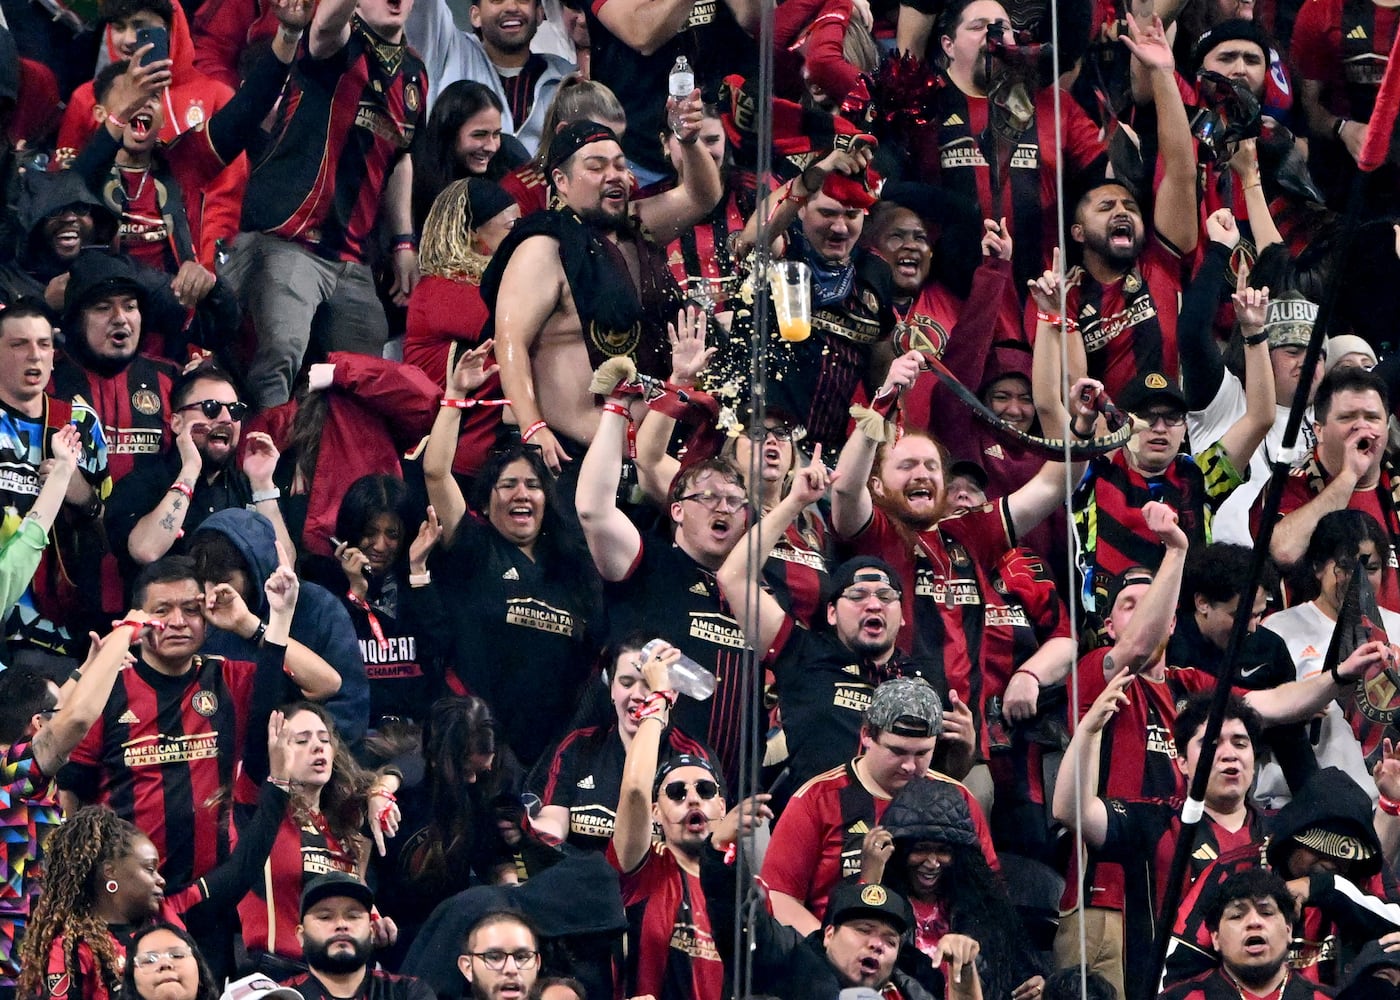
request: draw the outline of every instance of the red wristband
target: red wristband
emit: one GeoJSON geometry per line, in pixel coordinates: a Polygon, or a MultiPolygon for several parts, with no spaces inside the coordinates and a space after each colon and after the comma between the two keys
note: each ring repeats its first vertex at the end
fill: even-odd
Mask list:
{"type": "Polygon", "coordinates": [[[609,399],[602,404],[603,411],[619,415],[630,422],[631,418],[631,413],[628,407],[616,401],[609,399]]]}
{"type": "Polygon", "coordinates": [[[543,420],[538,420],[528,426],[525,430],[521,432],[521,439],[522,443],[528,443],[532,437],[540,431],[547,428],[547,422],[543,420]]]}
{"type": "Polygon", "coordinates": [[[163,621],[155,620],[139,621],[127,619],[117,622],[115,628],[130,627],[134,627],[139,631],[144,628],[148,627],[157,631],[162,630],[166,627],[163,621]]]}
{"type": "Polygon", "coordinates": [[[1036,316],[1039,321],[1054,326],[1062,327],[1064,325],[1062,317],[1058,314],[1052,313],[1042,310],[1037,310],[1036,316]]]}
{"type": "Polygon", "coordinates": [[[1381,793],[1378,797],[1378,807],[1386,814],[1392,816],[1400,816],[1400,802],[1390,799],[1381,793]]]}
{"type": "Polygon", "coordinates": [[[478,401],[474,399],[454,399],[444,398],[440,400],[440,407],[449,408],[466,409],[476,406],[478,401]]]}
{"type": "Polygon", "coordinates": [[[181,481],[176,481],[168,488],[167,492],[173,491],[183,494],[187,500],[192,501],[193,497],[193,487],[181,481]]]}

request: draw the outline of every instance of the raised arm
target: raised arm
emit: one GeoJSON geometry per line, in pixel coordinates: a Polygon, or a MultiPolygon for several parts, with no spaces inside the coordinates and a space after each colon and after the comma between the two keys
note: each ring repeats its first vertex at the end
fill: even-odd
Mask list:
{"type": "Polygon", "coordinates": [[[588,547],[601,577],[606,581],[615,582],[624,579],[635,562],[642,546],[641,536],[636,526],[617,506],[616,499],[629,420],[627,415],[605,409],[600,415],[598,427],[580,466],[576,495],[576,508],[588,547]]]}
{"type": "Polygon", "coordinates": [[[1103,732],[1108,723],[1129,700],[1126,689],[1134,678],[1133,672],[1125,667],[1116,673],[1082,719],[1064,754],[1058,771],[1052,805],[1054,819],[1071,829],[1080,831],[1087,847],[1102,848],[1106,838],[1108,817],[1106,803],[1099,797],[1100,755],[1103,732]],[[1083,788],[1082,801],[1076,802],[1075,787],[1083,788]]]}
{"type": "Polygon", "coordinates": [[[622,871],[629,872],[637,868],[652,844],[652,789],[657,769],[661,740],[669,723],[670,701],[674,696],[670,689],[669,668],[679,657],[679,650],[667,645],[654,652],[642,666],[643,680],[652,693],[644,704],[638,728],[626,753],[612,841],[613,849],[622,871]]]}
{"type": "Polygon", "coordinates": [[[667,114],[682,125],[675,133],[683,151],[679,185],[661,194],[639,201],[636,206],[637,216],[658,245],[664,245],[690,229],[714,209],[723,195],[723,183],[716,163],[698,140],[703,117],[703,104],[700,90],[696,89],[684,102],[677,103],[673,98],[668,98],[667,114]]]}
{"type": "Polygon", "coordinates": [[[1270,246],[1283,243],[1283,239],[1272,216],[1264,191],[1257,155],[1257,139],[1249,138],[1240,141],[1237,149],[1230,161],[1230,167],[1239,177],[1246,204],[1246,211],[1256,249],[1260,253],[1270,246]]]}
{"type": "Polygon", "coordinates": [[[127,550],[132,560],[141,565],[152,563],[166,554],[183,531],[183,525],[194,489],[202,470],[202,458],[192,437],[193,423],[187,423],[174,440],[182,463],[180,472],[155,508],[140,518],[132,528],[127,539],[127,550]]]}
{"type": "MultiPolygon", "coordinates": [[[[1067,471],[1063,462],[1046,462],[1029,481],[1007,498],[1007,507],[1016,535],[1020,537],[1041,523],[1051,512],[1064,504],[1069,482],[1076,481],[1083,472],[1084,462],[1073,463],[1067,471]]],[[[1092,427],[1096,418],[1093,402],[1103,390],[1102,383],[1086,377],[1077,380],[1071,389],[1070,407],[1073,412],[1072,427],[1092,427]]]]}
{"type": "Polygon", "coordinates": [[[104,709],[118,674],[126,665],[131,645],[135,643],[143,630],[148,616],[140,610],[132,610],[107,636],[98,640],[94,634],[92,650],[88,659],[74,675],[78,680],[70,680],[62,686],[60,701],[62,706],[34,737],[32,747],[34,758],[43,775],[56,775],[104,709]]]}
{"type": "Polygon", "coordinates": [[[308,51],[312,58],[319,60],[329,57],[342,49],[349,40],[352,20],[357,0],[323,0],[317,4],[311,24],[308,39],[308,51]]]}
{"type": "Polygon", "coordinates": [[[1181,368],[1183,392],[1190,410],[1204,410],[1216,397],[1225,378],[1226,369],[1214,336],[1214,321],[1231,254],[1240,241],[1240,234],[1232,210],[1222,208],[1208,215],[1205,224],[1208,241],[1202,264],[1184,290],[1177,325],[1178,352],[1181,368]]]}
{"type": "MultiPolygon", "coordinates": [[[[841,539],[852,538],[866,527],[874,511],[869,487],[878,441],[858,428],[847,440],[841,451],[833,478],[832,501],[832,526],[841,539]]],[[[918,352],[911,351],[898,358],[892,364],[876,397],[895,395],[912,386],[920,374],[922,359],[918,352]]]]}
{"type": "Polygon", "coordinates": [[[1369,642],[1360,646],[1332,672],[1323,672],[1269,689],[1248,692],[1243,695],[1245,703],[1255,710],[1266,724],[1273,725],[1301,721],[1312,717],[1334,699],[1340,697],[1370,670],[1385,663],[1393,668],[1400,664],[1393,647],[1381,642],[1369,642]]]}
{"type": "Polygon", "coordinates": [[[1166,552],[1146,592],[1135,608],[1131,620],[1104,660],[1104,672],[1107,678],[1126,666],[1134,674],[1151,665],[1158,650],[1164,646],[1171,633],[1179,599],[1185,560],[1189,545],[1187,537],[1179,526],[1177,513],[1163,502],[1151,501],[1141,509],[1148,527],[1166,545],[1166,552]]]}
{"type": "MultiPolygon", "coordinates": [[[[1065,277],[1062,268],[1062,254],[1060,248],[1053,249],[1051,266],[1039,277],[1028,282],[1028,289],[1037,313],[1037,323],[1032,362],[1032,393],[1041,426],[1047,434],[1060,433],[1070,422],[1070,414],[1063,399],[1064,351],[1068,347],[1070,383],[1075,383],[1087,373],[1087,360],[1082,337],[1075,326],[1060,315],[1065,277]]],[[[1080,426],[1084,438],[1093,436],[1095,420],[1080,426]]]]}
{"type": "Polygon", "coordinates": [[[71,423],[58,430],[51,439],[50,450],[53,456],[48,462],[48,473],[33,504],[14,533],[0,547],[0,614],[7,615],[29,586],[37,570],[56,518],[63,505],[70,482],[75,473],[82,450],[81,438],[76,428],[71,423]]]}
{"type": "Polygon", "coordinates": [[[254,431],[245,435],[246,444],[241,469],[248,478],[253,492],[253,509],[267,519],[271,525],[276,539],[286,553],[295,554],[297,549],[286,526],[279,503],[280,491],[273,479],[280,457],[280,453],[270,435],[264,432],[254,431]]]}
{"type": "Polygon", "coordinates": [[[1199,223],[1197,218],[1195,153],[1189,124],[1175,75],[1175,61],[1160,18],[1154,16],[1151,23],[1141,27],[1130,13],[1127,17],[1129,33],[1123,40],[1133,54],[1134,60],[1148,74],[1157,118],[1158,148],[1163,173],[1154,195],[1153,224],[1158,234],[1178,252],[1186,254],[1195,249],[1199,238],[1199,223]]]}
{"type": "Polygon", "coordinates": [[[1254,454],[1273,426],[1276,414],[1276,395],[1267,335],[1263,329],[1269,298],[1269,288],[1248,288],[1246,270],[1241,267],[1233,302],[1244,342],[1246,411],[1222,436],[1221,443],[1231,464],[1243,475],[1254,454]]]}
{"type": "Polygon", "coordinates": [[[502,274],[494,305],[497,358],[504,397],[511,401],[511,410],[526,440],[540,447],[548,467],[558,475],[562,462],[569,460],[542,418],[533,378],[531,357],[537,339],[563,297],[565,277],[560,261],[558,243],[549,237],[538,236],[524,240],[514,251],[502,274]]]}
{"type": "MultiPolygon", "coordinates": [[[[465,406],[445,405],[439,407],[422,457],[424,477],[431,509],[435,509],[449,548],[455,543],[458,528],[467,511],[466,501],[452,471],[458,442],[461,418],[465,406]]],[[[473,402],[472,394],[500,369],[489,360],[495,341],[488,339],[474,349],[462,351],[447,372],[444,401],[473,402]]]]}
{"type": "MultiPolygon", "coordinates": [[[[816,163],[805,169],[802,174],[774,192],[768,206],[770,239],[782,233],[796,220],[799,209],[814,195],[820,192],[827,176],[834,170],[851,175],[864,172],[874,156],[867,146],[852,151],[833,150],[816,163]]],[[[760,211],[754,211],[735,243],[734,254],[736,260],[744,258],[757,242],[760,219],[760,211]]]]}
{"type": "MultiPolygon", "coordinates": [[[[674,417],[655,409],[649,409],[637,428],[635,464],[640,487],[649,499],[662,507],[667,503],[669,488],[680,467],[679,461],[670,455],[667,450],[677,422],[674,417]]],[[[676,324],[668,324],[672,363],[669,384],[679,388],[692,388],[718,347],[706,347],[708,320],[705,314],[692,307],[679,311],[676,324]]]]}
{"type": "Polygon", "coordinates": [[[607,0],[595,8],[598,19],[606,29],[627,45],[644,56],[651,56],[684,29],[691,13],[692,0],[607,0]]]}
{"type": "Polygon", "coordinates": [[[759,521],[731,551],[717,573],[717,580],[728,603],[740,612],[740,623],[746,638],[762,657],[768,655],[787,615],[775,598],[763,588],[759,579],[766,559],[787,529],[807,507],[822,498],[831,479],[821,461],[821,445],[817,443],[809,465],[797,470],[789,493],[766,515],[759,521]],[[756,592],[756,619],[750,620],[745,614],[750,605],[748,596],[756,592]],[[752,549],[757,549],[757,564],[750,564],[749,554],[752,549]]]}

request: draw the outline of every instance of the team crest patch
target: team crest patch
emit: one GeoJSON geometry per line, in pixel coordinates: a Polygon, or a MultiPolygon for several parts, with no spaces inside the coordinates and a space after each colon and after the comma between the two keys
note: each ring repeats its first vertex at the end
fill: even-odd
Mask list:
{"type": "Polygon", "coordinates": [[[152,390],[145,388],[137,389],[132,395],[131,402],[133,409],[142,414],[149,416],[157,414],[160,409],[160,400],[158,395],[152,390]]]}
{"type": "Polygon", "coordinates": [[[196,129],[205,122],[206,118],[205,111],[202,101],[196,100],[189,105],[186,110],[185,117],[186,127],[189,129],[196,129]]]}
{"type": "Polygon", "coordinates": [[[51,997],[58,998],[63,998],[67,996],[69,978],[66,973],[58,973],[54,974],[49,974],[46,978],[47,988],[51,997]]]}
{"type": "Polygon", "coordinates": [[[1140,290],[1142,282],[1136,273],[1131,272],[1124,278],[1124,290],[1130,294],[1135,294],[1140,290]]]}
{"type": "Polygon", "coordinates": [[[418,89],[414,83],[409,82],[404,84],[404,101],[407,108],[410,112],[417,112],[420,106],[420,97],[418,89]]]}
{"type": "Polygon", "coordinates": [[[882,906],[887,902],[888,896],[887,892],[883,886],[878,884],[869,884],[861,891],[860,898],[863,903],[870,906],[882,906]]]}
{"type": "Polygon", "coordinates": [[[218,709],[218,699],[214,692],[202,688],[194,694],[191,701],[191,705],[198,714],[206,718],[212,717],[218,709]]]}
{"type": "Polygon", "coordinates": [[[1154,372],[1146,376],[1144,383],[1145,387],[1151,390],[1159,390],[1167,388],[1168,383],[1165,377],[1159,373],[1154,372]]]}

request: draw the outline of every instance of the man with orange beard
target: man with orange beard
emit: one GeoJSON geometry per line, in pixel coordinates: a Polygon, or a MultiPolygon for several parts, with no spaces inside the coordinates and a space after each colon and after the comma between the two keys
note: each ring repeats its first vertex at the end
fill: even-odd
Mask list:
{"type": "MultiPolygon", "coordinates": [[[[1017,544],[1018,537],[1046,518],[1065,498],[1065,469],[1060,463],[1048,462],[1025,486],[994,504],[949,518],[944,476],[945,450],[928,434],[914,431],[885,444],[871,435],[891,430],[864,420],[842,450],[833,481],[832,523],[837,535],[860,554],[879,555],[899,572],[904,623],[897,644],[927,664],[920,672],[934,678],[942,696],[951,691],[972,708],[977,731],[983,731],[980,717],[982,673],[981,636],[988,575],[1002,555],[1017,544]]],[[[877,397],[893,395],[911,387],[920,374],[921,356],[911,351],[894,361],[877,397]]],[[[1083,393],[1099,384],[1081,378],[1071,391],[1072,404],[1086,419],[1093,416],[1083,393]]],[[[990,783],[985,780],[985,768],[977,768],[969,778],[975,783],[981,776],[990,799],[990,783]]]]}

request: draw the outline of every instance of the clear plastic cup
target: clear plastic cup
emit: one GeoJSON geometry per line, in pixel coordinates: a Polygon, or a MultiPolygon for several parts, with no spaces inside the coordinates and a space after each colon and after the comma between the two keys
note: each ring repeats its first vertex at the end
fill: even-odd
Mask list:
{"type": "Polygon", "coordinates": [[[811,279],[810,268],[804,261],[774,261],[770,266],[769,275],[770,291],[777,320],[779,335],[785,340],[793,342],[805,341],[811,334],[811,279]]]}

